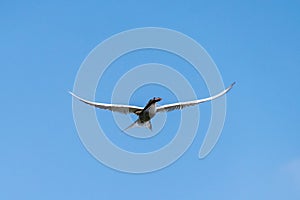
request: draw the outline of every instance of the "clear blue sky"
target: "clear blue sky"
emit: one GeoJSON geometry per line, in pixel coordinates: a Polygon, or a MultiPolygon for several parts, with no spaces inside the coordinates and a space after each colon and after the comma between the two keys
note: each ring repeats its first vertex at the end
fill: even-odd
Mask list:
{"type": "MultiPolygon", "coordinates": [[[[55,1],[44,2],[24,1],[7,1],[0,3],[0,39],[1,71],[0,76],[1,106],[0,175],[0,199],[188,199],[300,199],[300,127],[299,123],[300,101],[299,87],[300,61],[300,1],[191,1],[162,3],[158,1],[145,2],[137,1],[85,1],[84,3],[55,1]],[[169,167],[153,173],[136,175],[118,172],[103,165],[95,159],[86,151],[79,138],[72,117],[71,96],[66,92],[72,89],[77,71],[84,59],[92,49],[102,41],[114,34],[125,30],[147,26],[155,26],[173,29],[184,33],[193,38],[205,48],[218,66],[226,86],[237,80],[237,84],[227,97],[228,102],[226,123],[219,141],[213,151],[203,160],[198,160],[198,151],[203,139],[209,118],[210,104],[201,105],[201,123],[196,139],[190,148],[179,160],[169,167]]],[[[145,58],[137,56],[130,57],[122,62],[133,68],[131,63],[140,64],[153,60],[158,63],[163,54],[155,58],[151,55],[145,58]]],[[[141,89],[131,102],[141,106],[148,100],[141,89]]],[[[109,101],[110,90],[105,93],[96,95],[96,100],[109,101]]],[[[198,97],[204,97],[208,94],[204,84],[199,89],[198,97]]],[[[104,111],[96,111],[100,120],[102,115],[112,116],[104,111]]],[[[157,144],[150,142],[149,149],[155,149],[157,144]]],[[[174,100],[171,93],[165,92],[171,96],[163,98],[174,100]]],[[[106,80],[109,89],[113,83],[106,80]]],[[[120,139],[120,145],[124,145],[124,140],[120,139]]],[[[170,56],[169,64],[173,62],[170,56]]],[[[134,143],[133,138],[129,147],[134,143]]]]}

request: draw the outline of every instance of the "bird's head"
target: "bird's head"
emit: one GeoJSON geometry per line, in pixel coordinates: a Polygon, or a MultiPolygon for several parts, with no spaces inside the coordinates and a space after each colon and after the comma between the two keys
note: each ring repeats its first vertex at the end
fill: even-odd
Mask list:
{"type": "Polygon", "coordinates": [[[147,105],[151,105],[156,103],[162,100],[162,98],[156,97],[153,98],[149,100],[147,105]]]}
{"type": "Polygon", "coordinates": [[[157,102],[161,101],[163,99],[159,97],[155,97],[151,100],[156,103],[157,102]]]}

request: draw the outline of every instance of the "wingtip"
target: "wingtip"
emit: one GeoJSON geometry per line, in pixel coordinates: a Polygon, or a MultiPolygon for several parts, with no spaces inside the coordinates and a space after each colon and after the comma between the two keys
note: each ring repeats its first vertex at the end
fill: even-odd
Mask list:
{"type": "Polygon", "coordinates": [[[235,81],[227,88],[231,89],[236,83],[235,81]]]}
{"type": "Polygon", "coordinates": [[[233,82],[225,91],[227,92],[232,89],[232,88],[236,83],[237,82],[233,82]]]}
{"type": "Polygon", "coordinates": [[[73,96],[76,96],[73,92],[69,91],[67,92],[73,96]]]}
{"type": "Polygon", "coordinates": [[[73,93],[74,92],[68,91],[71,96],[76,98],[80,98],[73,93]]]}

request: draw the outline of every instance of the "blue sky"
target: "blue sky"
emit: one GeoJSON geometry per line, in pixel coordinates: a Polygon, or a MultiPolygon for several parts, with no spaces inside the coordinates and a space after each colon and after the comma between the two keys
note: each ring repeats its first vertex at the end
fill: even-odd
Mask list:
{"type": "MultiPolygon", "coordinates": [[[[0,189],[0,199],[153,199],[300,199],[300,152],[299,101],[300,27],[299,1],[215,1],[165,2],[117,1],[103,2],[99,1],[71,2],[51,1],[47,2],[21,1],[0,2],[0,18],[1,28],[0,47],[1,59],[0,88],[1,92],[0,189]],[[220,140],[209,156],[202,160],[198,160],[198,152],[210,119],[210,104],[201,105],[201,122],[197,136],[191,147],[177,162],[162,170],[152,173],[136,175],[118,172],[103,165],[95,159],[86,151],[79,138],[73,121],[71,96],[66,92],[72,89],[77,72],[84,59],[95,46],[112,35],[129,29],[147,26],[165,27],[179,31],[193,38],[206,49],[217,65],[222,75],[225,85],[237,80],[237,84],[227,97],[227,113],[226,122],[220,140]]],[[[137,51],[137,55],[130,55],[113,65],[126,64],[127,69],[146,62],[163,60],[180,71],[174,57],[156,52],[145,52],[145,56],[137,56],[142,53],[137,51]]],[[[175,100],[174,94],[165,89],[148,86],[137,91],[131,103],[142,106],[148,101],[143,92],[150,91],[151,97],[158,91],[164,94],[165,103],[175,100]]],[[[96,95],[96,100],[109,102],[113,81],[117,79],[118,74],[113,79],[104,78],[103,83],[108,89],[96,95]]],[[[155,149],[172,137],[172,124],[167,124],[159,143],[149,141],[147,149],[155,149]]],[[[131,138],[110,136],[116,143],[129,149],[138,142],[131,138]]],[[[108,120],[107,125],[114,129],[116,124],[109,121],[112,114],[104,111],[96,111],[100,122],[102,117],[108,120]]],[[[196,96],[205,97],[208,93],[201,76],[196,96]]],[[[170,113],[170,119],[176,119],[180,113],[170,113]]],[[[182,71],[193,81],[192,73],[182,71]]]]}

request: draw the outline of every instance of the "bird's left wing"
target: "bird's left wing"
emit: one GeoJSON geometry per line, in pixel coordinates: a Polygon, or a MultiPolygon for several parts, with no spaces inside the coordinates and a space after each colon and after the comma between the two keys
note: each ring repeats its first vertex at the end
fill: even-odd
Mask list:
{"type": "Polygon", "coordinates": [[[100,103],[89,101],[82,98],[78,96],[71,92],[69,92],[72,96],[83,102],[87,104],[98,108],[103,109],[109,110],[115,112],[119,112],[125,114],[133,113],[136,114],[140,113],[143,109],[142,107],[127,105],[112,104],[100,103]]]}
{"type": "Polygon", "coordinates": [[[167,112],[172,111],[178,109],[182,109],[189,106],[193,106],[201,103],[213,100],[219,97],[220,97],[225,94],[232,88],[235,83],[236,82],[234,82],[227,88],[223,91],[218,94],[211,97],[206,98],[197,100],[176,103],[164,105],[157,108],[157,112],[167,112]]]}

